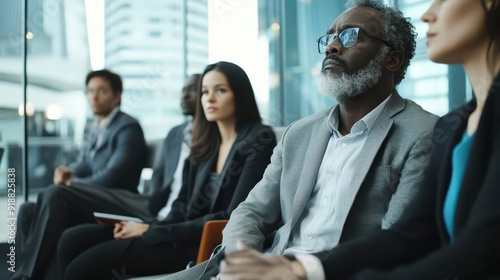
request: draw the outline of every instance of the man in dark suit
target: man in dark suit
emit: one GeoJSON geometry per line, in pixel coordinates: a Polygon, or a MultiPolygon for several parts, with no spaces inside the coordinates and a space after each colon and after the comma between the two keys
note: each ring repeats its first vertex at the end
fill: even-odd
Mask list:
{"type": "MultiPolygon", "coordinates": [[[[54,176],[54,183],[69,187],[58,186],[49,188],[39,199],[36,205],[32,203],[23,205],[19,212],[19,229],[16,243],[21,244],[26,243],[24,250],[20,250],[22,255],[20,264],[12,279],[29,279],[50,278],[57,273],[54,263],[49,263],[55,253],[56,246],[60,236],[65,229],[78,224],[95,222],[92,212],[103,212],[131,216],[135,216],[144,220],[152,220],[160,209],[175,199],[177,194],[175,191],[177,184],[180,188],[181,176],[176,173],[182,174],[182,164],[189,153],[190,127],[190,121],[172,129],[163,144],[161,155],[155,166],[152,181],[152,192],[145,196],[136,193],[138,179],[134,181],[134,192],[105,186],[93,185],[97,176],[77,177],[77,174],[85,174],[89,168],[84,164],[78,164],[69,168],[61,167],[54,176]],[[30,221],[29,216],[34,216],[30,221]]],[[[183,90],[181,105],[183,114],[187,116],[194,116],[195,106],[194,98],[199,81],[199,74],[190,77],[183,90]]],[[[102,107],[94,106],[94,111],[101,111],[102,107]]],[[[89,148],[89,157],[92,153],[92,148],[89,148]]],[[[107,179],[103,174],[100,178],[107,179]]],[[[79,158],[85,159],[86,155],[79,158]]]]}
{"type": "MultiPolygon", "coordinates": [[[[39,194],[37,203],[29,202],[22,205],[18,213],[18,227],[16,237],[17,250],[21,253],[21,260],[13,277],[21,278],[22,273],[29,277],[35,269],[35,258],[46,260],[51,256],[51,251],[45,253],[41,246],[46,230],[51,228],[49,223],[63,213],[69,214],[68,209],[62,209],[62,213],[51,214],[52,205],[65,205],[63,197],[72,196],[78,197],[86,196],[91,200],[100,189],[113,189],[125,193],[137,193],[137,186],[142,170],[146,163],[147,149],[142,129],[138,121],[127,114],[120,111],[120,106],[123,87],[122,79],[119,75],[108,70],[90,71],[86,77],[86,97],[95,116],[95,121],[85,130],[84,143],[77,160],[68,167],[60,166],[56,168],[53,179],[54,185],[49,187],[43,192],[39,194]],[[39,258],[36,253],[41,253],[39,258]]],[[[72,203],[65,208],[78,207],[85,207],[86,205],[72,203]]]]}
{"type": "Polygon", "coordinates": [[[86,95],[93,112],[96,117],[95,121],[86,132],[86,141],[76,162],[67,167],[61,166],[54,171],[54,185],[74,186],[85,185],[95,185],[110,188],[117,188],[137,192],[137,187],[142,169],[145,165],[147,153],[146,145],[141,127],[137,121],[125,113],[120,111],[120,104],[122,93],[122,82],[120,76],[107,70],[99,70],[88,73],[86,80],[87,91],[86,95]]]}

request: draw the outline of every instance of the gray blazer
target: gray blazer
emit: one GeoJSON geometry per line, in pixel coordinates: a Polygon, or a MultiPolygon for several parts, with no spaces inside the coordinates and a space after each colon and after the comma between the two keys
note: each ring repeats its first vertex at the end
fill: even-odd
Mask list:
{"type": "MultiPolygon", "coordinates": [[[[401,98],[398,93],[394,93],[371,129],[362,152],[363,160],[358,163],[356,177],[352,179],[351,192],[343,199],[344,205],[343,209],[344,225],[341,236],[332,236],[333,240],[343,241],[367,234],[381,228],[388,228],[398,219],[403,209],[414,195],[422,177],[423,167],[428,163],[432,130],[437,117],[425,111],[418,105],[412,101],[401,98]]],[[[267,168],[262,179],[233,213],[223,233],[223,243],[228,253],[235,250],[236,241],[240,241],[262,252],[264,245],[265,237],[279,229],[274,238],[272,248],[273,253],[282,254],[301,215],[316,183],[317,176],[330,136],[326,121],[331,107],[292,124],[288,127],[273,153],[270,164],[267,168]]]]}
{"type": "Polygon", "coordinates": [[[80,153],[77,161],[70,166],[70,169],[73,174],[72,184],[77,185],[93,185],[102,186],[108,188],[115,188],[128,190],[133,192],[137,192],[137,187],[142,169],[146,165],[147,150],[142,129],[139,123],[133,118],[122,112],[118,112],[113,119],[110,124],[99,147],[96,147],[96,151],[93,157],[90,156],[90,150],[96,144],[96,139],[91,137],[90,133],[86,133],[86,141],[80,153]]]}

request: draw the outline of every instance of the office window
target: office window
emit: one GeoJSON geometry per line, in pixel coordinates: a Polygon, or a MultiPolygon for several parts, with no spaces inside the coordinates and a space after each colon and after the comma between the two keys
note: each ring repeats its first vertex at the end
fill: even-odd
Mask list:
{"type": "Polygon", "coordinates": [[[208,43],[208,32],[207,0],[195,2],[180,0],[169,1],[151,0],[136,1],[132,0],[119,0],[129,4],[127,9],[123,9],[118,12],[105,10],[105,26],[114,29],[130,30],[130,35],[121,37],[113,37],[105,42],[105,66],[122,75],[124,82],[124,94],[122,98],[122,110],[139,119],[148,140],[165,137],[169,129],[183,120],[179,105],[180,95],[184,77],[195,72],[199,72],[203,69],[198,65],[205,65],[208,61],[208,54],[194,50],[186,39],[193,40],[198,44],[206,47],[208,43]],[[125,21],[115,21],[125,15],[131,19],[125,21]],[[114,51],[120,48],[127,51],[114,51]],[[206,13],[199,13],[200,9],[206,13]]]}
{"type": "Polygon", "coordinates": [[[153,17],[149,19],[150,23],[159,23],[161,22],[161,18],[157,17],[153,17]]]}
{"type": "MultiPolygon", "coordinates": [[[[290,1],[270,0],[259,0],[259,33],[268,38],[269,54],[270,100],[271,122],[275,125],[287,125],[294,121],[332,105],[335,101],[320,95],[316,90],[315,81],[320,69],[323,56],[317,53],[315,40],[326,32],[337,16],[345,10],[343,1],[313,0],[294,0],[290,1]]],[[[413,59],[404,80],[397,88],[402,96],[414,100],[428,110],[438,115],[442,115],[471,97],[471,91],[463,70],[458,66],[439,65],[430,61],[426,55],[426,37],[427,25],[420,20],[421,16],[431,4],[431,0],[392,0],[382,2],[400,8],[406,16],[411,18],[418,34],[416,55],[413,59]]]]}
{"type": "Polygon", "coordinates": [[[160,32],[162,31],[151,31],[149,34],[150,37],[160,37],[162,33],[160,32]]]}
{"type": "Polygon", "coordinates": [[[270,80],[269,103],[272,125],[287,125],[296,120],[318,111],[335,103],[332,99],[322,96],[317,92],[315,84],[316,78],[320,71],[323,56],[317,52],[316,39],[325,33],[334,20],[344,9],[342,1],[315,0],[307,1],[300,0],[286,1],[275,0],[271,1],[260,0],[259,5],[259,32],[267,36],[269,43],[269,74],[270,80]]]}
{"type": "Polygon", "coordinates": [[[419,104],[425,109],[440,116],[445,114],[466,100],[471,98],[471,90],[466,78],[465,73],[460,66],[439,64],[433,62],[428,59],[426,54],[427,50],[426,45],[426,33],[428,28],[427,24],[421,21],[422,14],[428,9],[432,2],[431,0],[400,0],[396,2],[397,7],[408,17],[410,17],[418,33],[416,54],[412,61],[405,78],[398,88],[402,96],[412,99],[419,104]]]}
{"type": "MultiPolygon", "coordinates": [[[[13,183],[16,185],[15,192],[15,200],[18,205],[23,202],[22,184],[24,183],[23,170],[22,171],[23,159],[24,136],[23,119],[20,113],[24,114],[23,99],[23,57],[22,50],[23,46],[22,15],[22,1],[0,1],[0,94],[3,96],[0,99],[0,147],[3,151],[0,160],[0,223],[5,226],[0,227],[0,243],[6,242],[9,235],[8,218],[15,218],[15,213],[8,212],[8,193],[12,193],[12,187],[8,191],[8,186],[13,183]],[[8,174],[14,174],[14,181],[8,184],[8,174]],[[9,169],[15,172],[8,172],[9,169]]],[[[33,107],[29,106],[28,111],[30,115],[33,111],[33,107]]]]}
{"type": "MultiPolygon", "coordinates": [[[[9,0],[0,2],[0,88],[2,93],[9,97],[0,99],[0,148],[5,149],[0,166],[0,181],[7,182],[7,168],[16,168],[18,202],[24,201],[24,193],[29,193],[29,199],[36,200],[36,194],[52,183],[54,169],[60,165],[67,165],[75,160],[82,142],[84,127],[94,119],[84,94],[86,74],[91,70],[92,52],[90,46],[91,37],[95,35],[95,30],[89,30],[87,23],[96,21],[96,10],[85,5],[86,1],[50,1],[46,0],[20,1],[9,0]],[[22,5],[27,5],[27,34],[23,33],[24,10],[22,5]],[[25,41],[27,45],[25,59],[22,52],[25,41]],[[28,190],[23,189],[22,184],[25,177],[28,190]],[[23,166],[26,162],[28,171],[23,175],[23,166]],[[27,161],[22,155],[26,149],[27,161]],[[24,130],[24,117],[26,117],[26,130],[24,130]],[[23,84],[25,74],[28,82],[23,84]],[[22,99],[26,92],[26,102],[22,99]]],[[[195,47],[208,45],[208,30],[207,0],[193,2],[182,0],[169,1],[151,0],[143,1],[121,0],[107,0],[102,3],[105,24],[99,27],[104,31],[103,47],[105,51],[104,66],[122,75],[124,83],[124,92],[121,109],[141,121],[147,139],[163,138],[171,127],[183,121],[179,103],[184,78],[190,74],[201,71],[208,61],[208,51],[198,51],[181,38],[189,38],[198,43],[195,47]],[[152,23],[169,32],[151,30],[152,23]]],[[[6,199],[7,185],[0,182],[0,202],[6,199]]],[[[0,242],[8,235],[0,234],[0,242]]]]}

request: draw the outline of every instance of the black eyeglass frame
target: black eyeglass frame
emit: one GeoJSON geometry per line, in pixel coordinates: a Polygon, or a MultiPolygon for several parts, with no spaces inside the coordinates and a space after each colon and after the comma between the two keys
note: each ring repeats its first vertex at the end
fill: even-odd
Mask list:
{"type": "Polygon", "coordinates": [[[337,38],[339,38],[339,42],[342,47],[346,49],[352,48],[356,46],[358,42],[359,35],[359,31],[361,31],[370,38],[375,39],[381,42],[391,48],[391,50],[395,51],[396,50],[394,46],[388,41],[378,38],[369,34],[365,31],[362,29],[358,27],[353,27],[343,30],[341,33],[337,34],[327,34],[320,37],[316,40],[317,44],[318,52],[323,55],[326,51],[326,47],[337,38]],[[353,46],[348,47],[344,46],[344,44],[341,39],[340,41],[340,37],[345,31],[356,30],[356,41],[353,46]],[[333,39],[327,45],[321,44],[321,40],[326,37],[333,37],[333,39]],[[324,45],[325,49],[325,51],[321,52],[321,45],[324,45]]]}

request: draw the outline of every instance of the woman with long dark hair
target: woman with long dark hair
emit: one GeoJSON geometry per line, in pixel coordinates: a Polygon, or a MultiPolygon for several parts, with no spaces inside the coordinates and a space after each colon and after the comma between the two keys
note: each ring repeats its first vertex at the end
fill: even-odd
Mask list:
{"type": "Polygon", "coordinates": [[[184,167],[182,188],[169,214],[165,220],[148,223],[120,222],[114,226],[98,225],[83,225],[67,230],[58,245],[58,257],[64,279],[106,279],[174,272],[183,269],[189,261],[195,260],[197,253],[204,223],[209,220],[228,219],[231,213],[261,178],[276,144],[275,136],[271,128],[262,124],[251,84],[244,70],[231,62],[220,62],[207,66],[202,75],[202,82],[197,97],[197,109],[194,120],[191,154],[184,167]]]}

